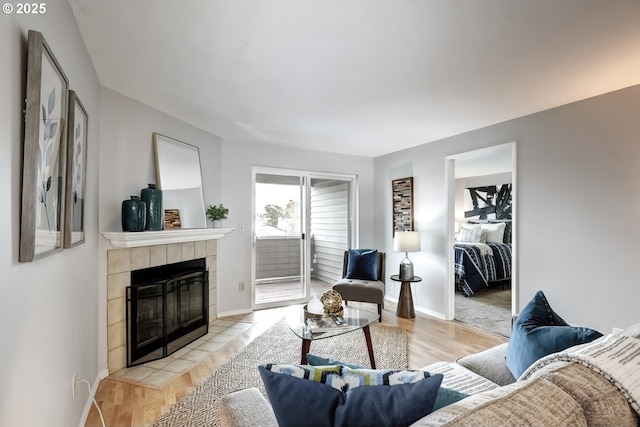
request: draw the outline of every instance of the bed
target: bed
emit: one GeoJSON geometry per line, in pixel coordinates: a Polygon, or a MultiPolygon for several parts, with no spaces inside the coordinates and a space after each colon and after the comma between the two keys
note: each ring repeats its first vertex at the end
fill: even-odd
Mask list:
{"type": "Polygon", "coordinates": [[[487,223],[479,224],[467,223],[463,224],[459,237],[454,246],[454,263],[455,279],[457,288],[464,296],[469,297],[496,282],[503,282],[511,279],[512,267],[511,232],[511,224],[499,223],[487,223]]]}

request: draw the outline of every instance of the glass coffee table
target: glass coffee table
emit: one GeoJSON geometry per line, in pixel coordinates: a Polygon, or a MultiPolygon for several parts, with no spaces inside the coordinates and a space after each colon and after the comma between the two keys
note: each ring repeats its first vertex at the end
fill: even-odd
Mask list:
{"type": "MultiPolygon", "coordinates": [[[[372,369],[375,369],[375,362],[370,334],[369,325],[379,319],[378,313],[370,311],[348,307],[344,307],[344,312],[341,317],[344,324],[340,326],[318,329],[312,328],[313,322],[308,322],[305,316],[304,308],[300,307],[299,311],[295,314],[287,315],[287,322],[290,329],[302,340],[301,355],[301,364],[307,364],[307,357],[312,341],[328,338],[361,330],[364,334],[371,365],[372,369]]],[[[331,318],[328,316],[320,319],[331,323],[331,318]]]]}

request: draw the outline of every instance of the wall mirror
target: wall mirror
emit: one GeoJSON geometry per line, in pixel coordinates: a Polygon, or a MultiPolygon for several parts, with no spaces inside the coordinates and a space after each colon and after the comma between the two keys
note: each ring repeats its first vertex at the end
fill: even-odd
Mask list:
{"type": "MultiPolygon", "coordinates": [[[[155,154],[158,186],[163,191],[163,207],[166,219],[169,210],[172,223],[175,227],[186,228],[207,228],[199,152],[199,148],[156,133],[153,133],[153,139],[155,154]],[[179,220],[175,221],[178,214],[179,220]]],[[[167,226],[165,220],[165,228],[172,228],[167,226]]]]}

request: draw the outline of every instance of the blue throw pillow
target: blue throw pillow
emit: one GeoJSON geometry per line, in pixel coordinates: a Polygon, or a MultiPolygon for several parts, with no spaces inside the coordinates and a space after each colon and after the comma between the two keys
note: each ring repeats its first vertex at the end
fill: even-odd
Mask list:
{"type": "Polygon", "coordinates": [[[515,378],[519,378],[533,363],[542,357],[561,351],[576,345],[590,342],[602,336],[600,332],[587,328],[570,326],[556,313],[552,310],[542,290],[538,292],[517,317],[508,343],[506,359],[507,366],[515,378]]]}
{"type": "Polygon", "coordinates": [[[350,249],[348,252],[348,258],[346,279],[372,280],[376,281],[380,279],[377,276],[377,261],[378,257],[377,250],[373,249],[350,249]]]}
{"type": "Polygon", "coordinates": [[[324,366],[335,365],[346,366],[355,369],[365,368],[363,366],[355,364],[351,364],[346,362],[337,360],[332,358],[328,358],[308,353],[307,356],[307,363],[311,366],[324,366]]]}
{"type": "Polygon", "coordinates": [[[435,402],[437,393],[443,378],[441,374],[434,375],[421,371],[393,371],[353,370],[339,366],[342,374],[338,374],[330,367],[319,368],[321,373],[315,371],[315,368],[296,365],[262,365],[259,369],[265,388],[280,427],[344,427],[361,427],[408,426],[431,412],[435,402]],[[360,374],[363,381],[357,381],[360,374]]]}
{"type": "Polygon", "coordinates": [[[468,394],[444,387],[440,387],[437,396],[432,412],[441,408],[459,401],[469,396],[468,394]]]}

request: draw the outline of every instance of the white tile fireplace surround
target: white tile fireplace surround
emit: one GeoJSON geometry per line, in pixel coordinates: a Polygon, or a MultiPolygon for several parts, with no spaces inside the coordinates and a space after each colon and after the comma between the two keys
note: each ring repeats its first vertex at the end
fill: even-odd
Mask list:
{"type": "Polygon", "coordinates": [[[192,230],[178,233],[174,231],[129,233],[102,233],[116,248],[107,251],[107,316],[108,368],[110,375],[126,367],[126,313],[125,290],[131,284],[131,271],[202,258],[206,258],[206,266],[209,273],[209,323],[217,318],[217,240],[234,229],[218,229],[214,231],[207,230],[203,235],[194,236],[192,230]]]}

